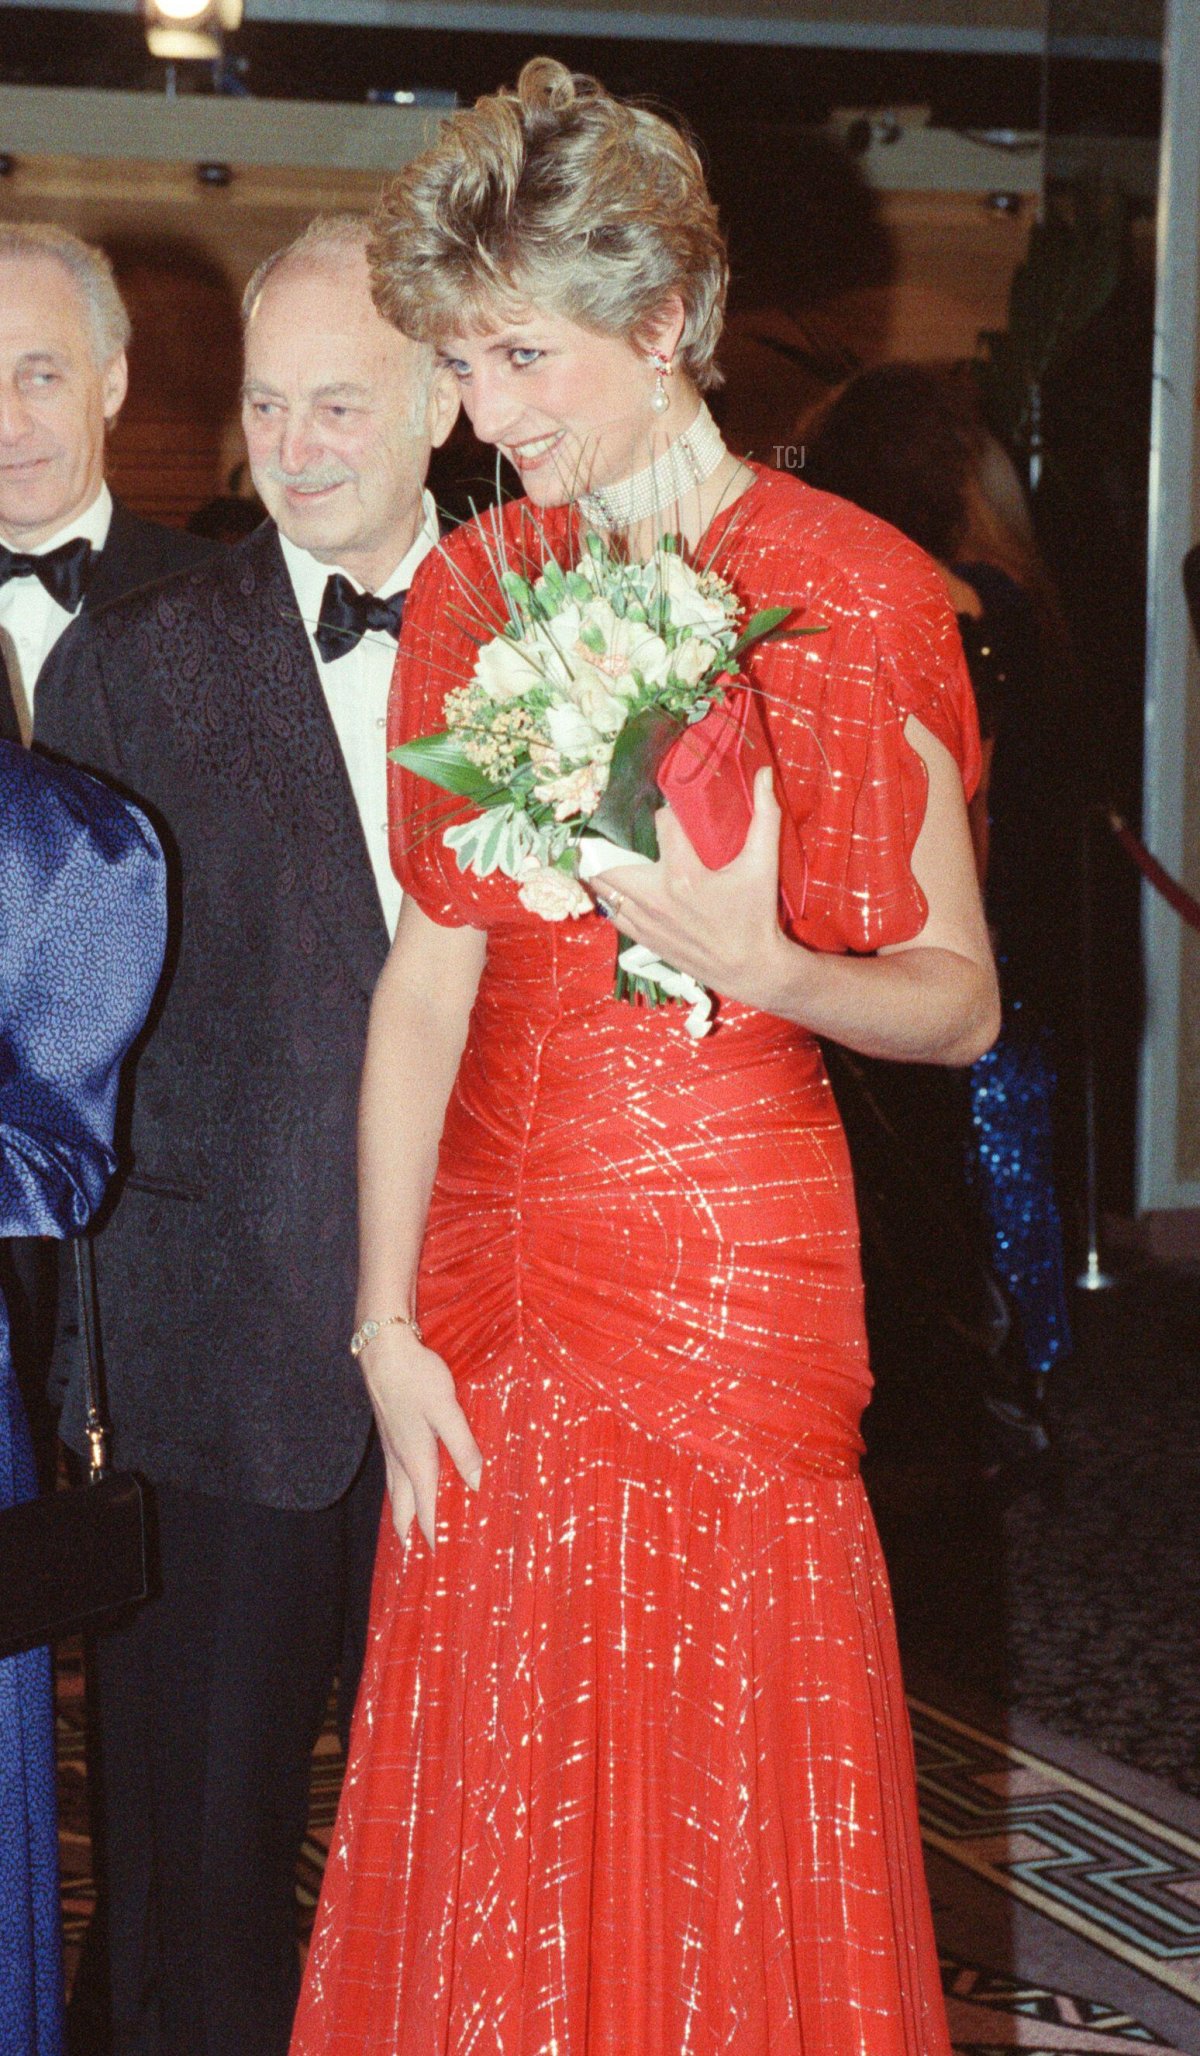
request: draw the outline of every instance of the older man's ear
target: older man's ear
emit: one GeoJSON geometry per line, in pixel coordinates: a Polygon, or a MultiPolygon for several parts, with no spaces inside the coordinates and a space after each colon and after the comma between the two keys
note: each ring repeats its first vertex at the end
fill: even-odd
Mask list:
{"type": "Polygon", "coordinates": [[[460,411],[461,395],[457,378],[446,366],[439,364],[435,370],[430,385],[428,405],[428,432],[432,449],[440,448],[450,435],[460,411]]]}
{"type": "Polygon", "coordinates": [[[127,355],[121,350],[105,365],[102,377],[103,410],[106,429],[114,428],[127,394],[129,381],[127,355]]]}

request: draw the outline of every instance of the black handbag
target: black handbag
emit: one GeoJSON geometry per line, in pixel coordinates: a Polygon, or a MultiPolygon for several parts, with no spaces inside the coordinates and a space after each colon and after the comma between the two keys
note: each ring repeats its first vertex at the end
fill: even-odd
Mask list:
{"type": "Polygon", "coordinates": [[[90,1242],[76,1241],[73,1245],[85,1372],[87,1463],[87,1482],[79,1487],[44,1495],[0,1512],[0,1659],[52,1641],[82,1628],[99,1626],[149,1596],[149,1571],[146,1485],[135,1474],[110,1470],[107,1455],[108,1431],[102,1406],[95,1321],[94,1257],[90,1242]]]}

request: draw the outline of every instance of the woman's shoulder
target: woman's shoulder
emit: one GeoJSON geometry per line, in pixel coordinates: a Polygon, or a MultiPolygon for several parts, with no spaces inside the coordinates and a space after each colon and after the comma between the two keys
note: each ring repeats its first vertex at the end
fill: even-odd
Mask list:
{"type": "MultiPolygon", "coordinates": [[[[799,476],[755,465],[756,485],[746,497],[745,529],[752,532],[759,551],[768,553],[780,564],[801,571],[810,586],[826,588],[855,601],[877,617],[882,610],[931,599],[947,609],[944,586],[933,560],[895,527],[848,501],[804,482],[799,476]]],[[[729,534],[733,543],[738,524],[731,518],[729,534]]]]}
{"type": "Polygon", "coordinates": [[[508,568],[530,573],[541,569],[551,551],[561,556],[569,525],[566,509],[540,510],[523,498],[487,508],[443,535],[418,568],[405,612],[402,647],[410,653],[430,636],[443,648],[456,623],[471,640],[498,632],[505,618],[503,604],[498,599],[499,575],[508,568]]]}
{"type": "MultiPolygon", "coordinates": [[[[791,603],[797,621],[820,629],[810,645],[787,641],[766,652],[764,662],[793,663],[826,679],[826,709],[839,708],[853,726],[876,717],[897,728],[910,713],[948,747],[961,766],[969,790],[975,781],[978,746],[974,709],[955,616],[939,569],[931,558],[888,523],[797,478],[759,472],[760,507],[748,503],[743,531],[745,579],[757,604],[791,603]],[[882,680],[887,690],[876,696],[875,681],[882,680]]],[[[731,545],[724,564],[737,582],[737,550],[731,545]]]]}

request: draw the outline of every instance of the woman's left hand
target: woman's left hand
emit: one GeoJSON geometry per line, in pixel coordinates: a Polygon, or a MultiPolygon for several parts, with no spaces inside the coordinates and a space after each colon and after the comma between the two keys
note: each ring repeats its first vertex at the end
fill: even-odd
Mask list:
{"type": "Polygon", "coordinates": [[[664,962],[690,975],[712,992],[772,1012],[790,974],[794,986],[794,950],[781,929],[778,915],[780,812],[769,767],[762,768],[755,778],[753,819],[742,852],[728,866],[712,871],[701,861],[669,807],[664,806],[656,816],[660,855],[658,863],[615,868],[590,880],[591,890],[623,935],[652,949],[664,962]]]}

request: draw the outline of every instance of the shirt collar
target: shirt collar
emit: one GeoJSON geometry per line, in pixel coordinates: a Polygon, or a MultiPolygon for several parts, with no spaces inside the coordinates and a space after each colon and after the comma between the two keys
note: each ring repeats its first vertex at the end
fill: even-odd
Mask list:
{"type": "MultiPolygon", "coordinates": [[[[106,483],[102,483],[99,493],[82,515],[76,517],[45,541],[29,548],[24,554],[39,556],[47,553],[75,538],[83,538],[89,541],[97,552],[101,551],[106,543],[113,513],[112,495],[106,483]]],[[[18,551],[23,547],[19,543],[6,546],[18,551]]]]}
{"type": "MultiPolygon", "coordinates": [[[[311,637],[315,629],[327,580],[341,566],[321,562],[294,543],[280,529],[279,540],[302,619],[311,637]]],[[[423,520],[413,543],[390,575],[378,589],[378,597],[385,598],[410,586],[420,564],[438,542],[439,533],[436,505],[427,488],[422,494],[423,520]]],[[[349,572],[342,572],[358,592],[366,589],[349,572]]]]}

